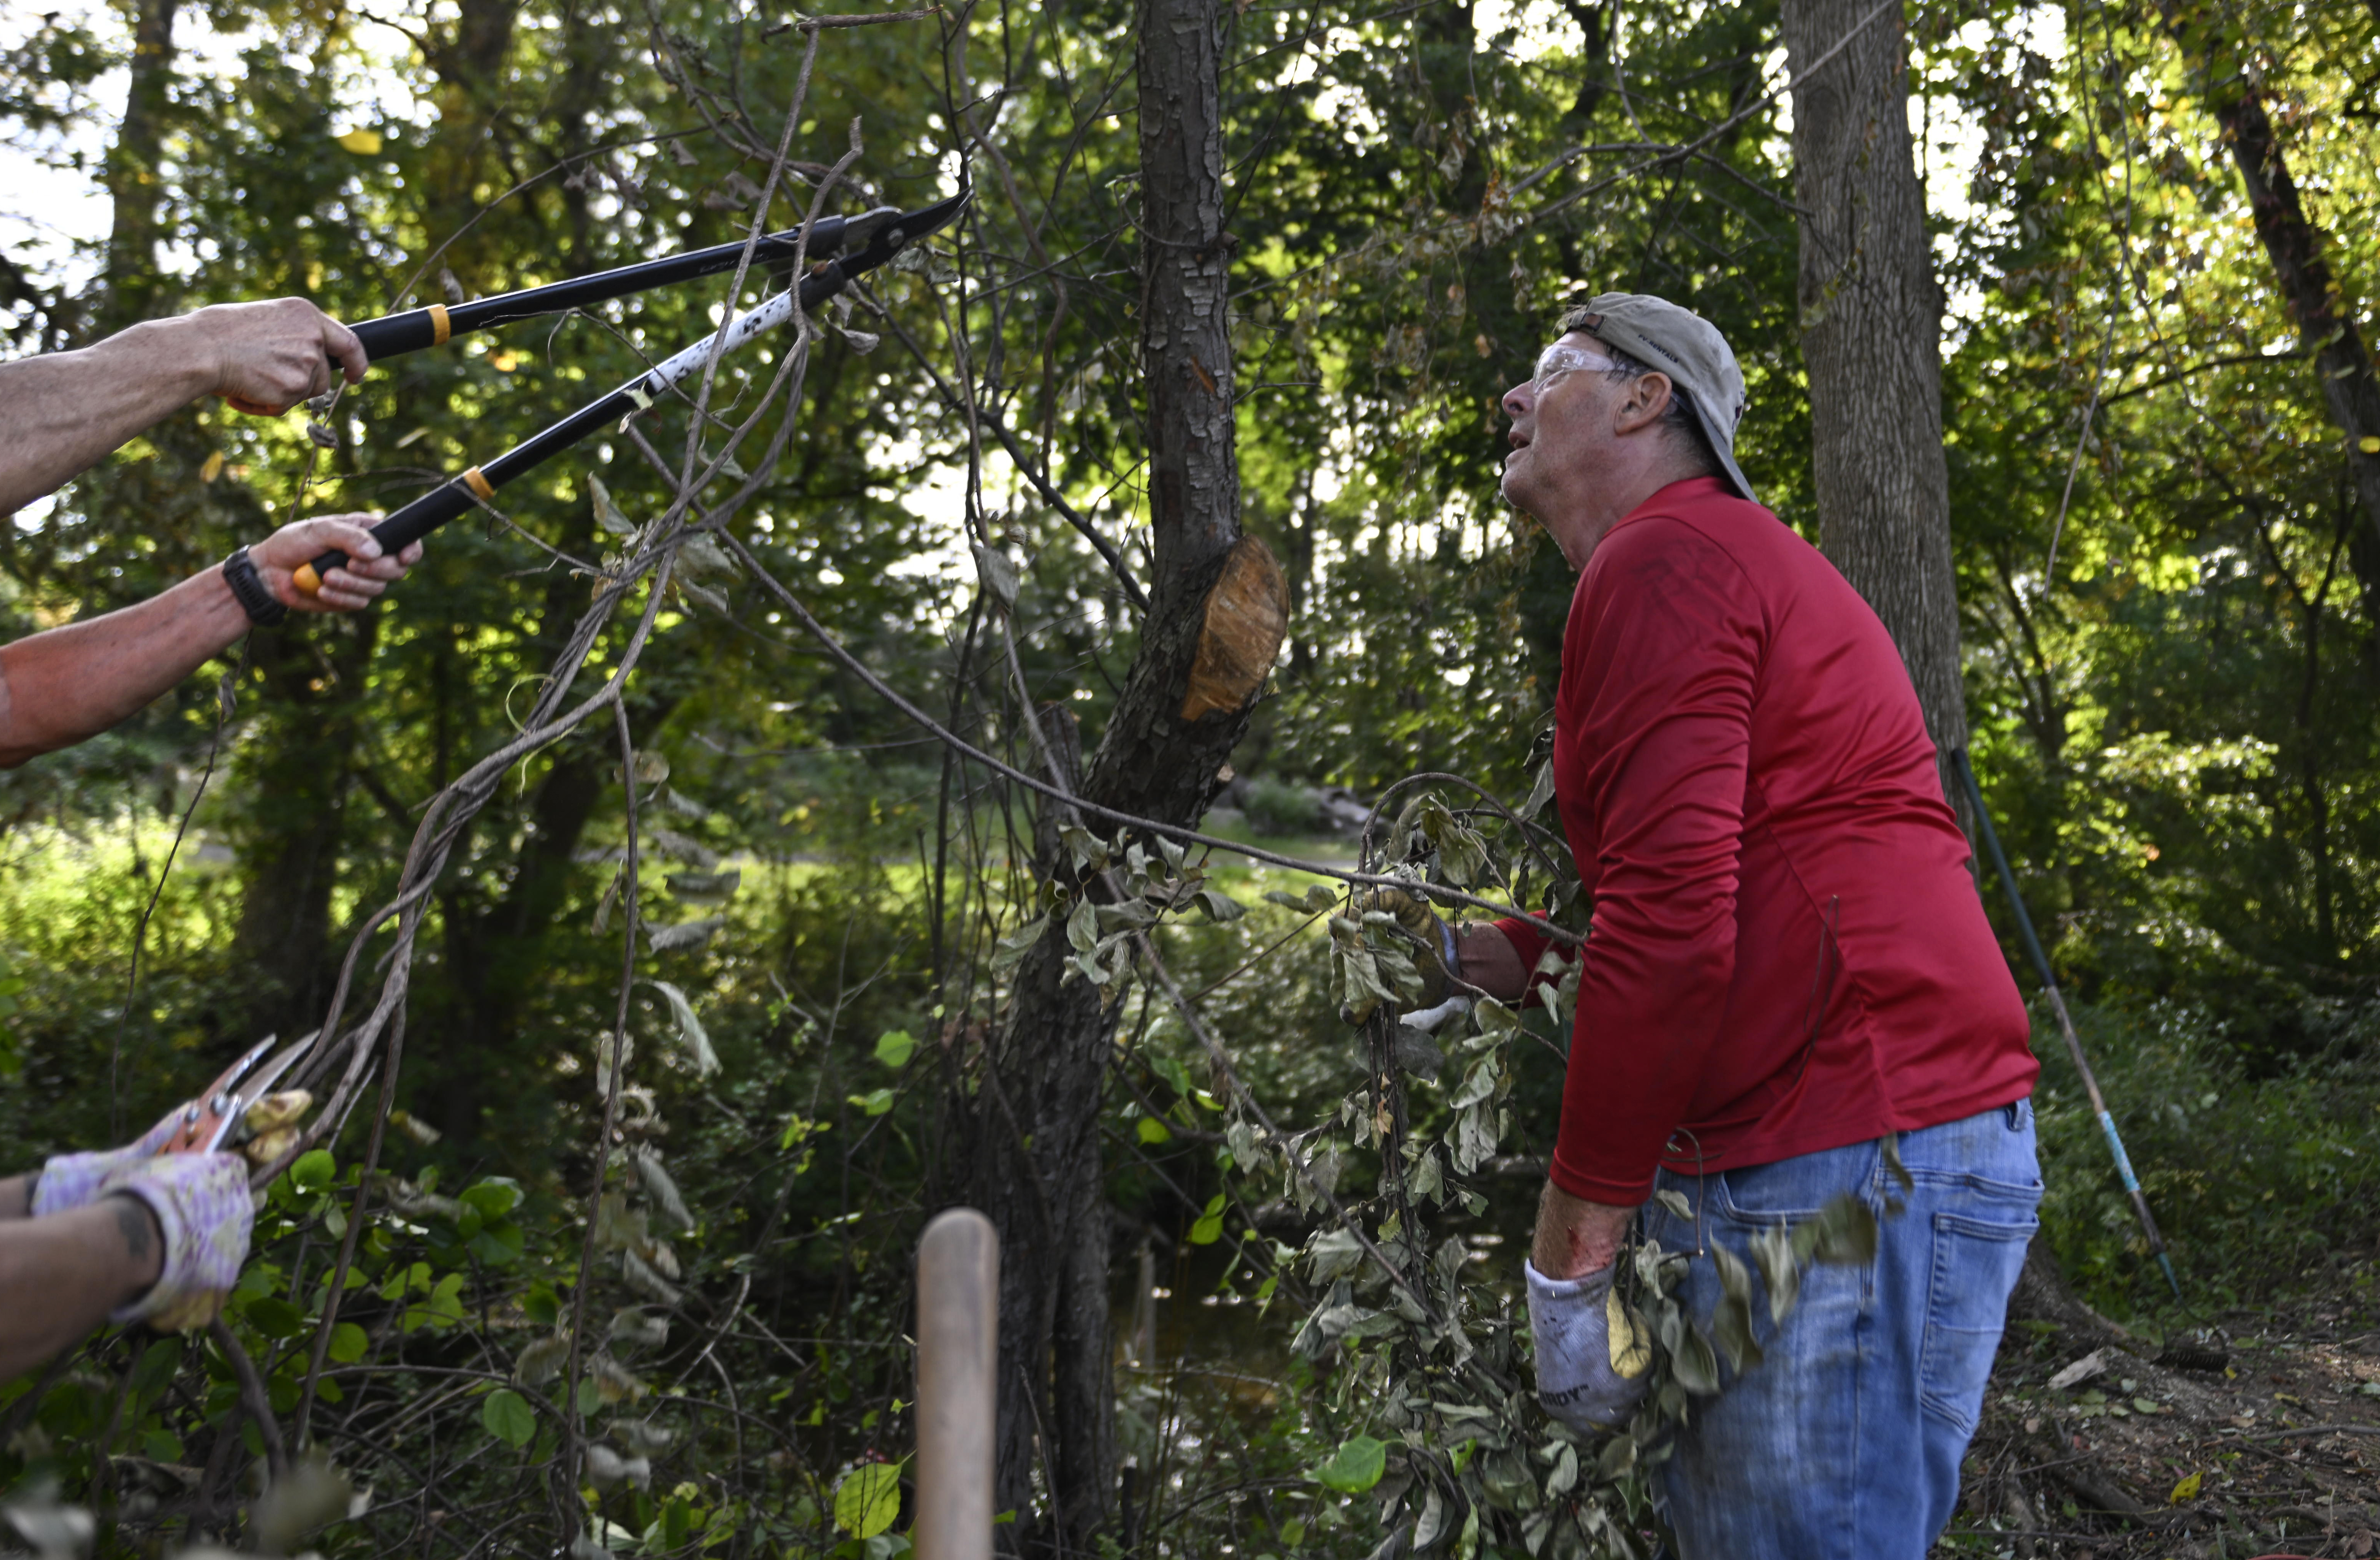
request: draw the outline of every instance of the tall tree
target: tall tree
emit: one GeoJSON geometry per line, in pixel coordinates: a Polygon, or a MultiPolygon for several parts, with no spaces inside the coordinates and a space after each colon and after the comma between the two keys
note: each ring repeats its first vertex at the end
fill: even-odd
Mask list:
{"type": "Polygon", "coordinates": [[[161,234],[161,213],[167,189],[162,171],[177,62],[174,32],[179,0],[140,0],[133,17],[133,44],[125,112],[106,160],[104,179],[113,203],[103,298],[97,315],[101,334],[109,334],[148,317],[161,300],[156,246],[161,234]]]}
{"type": "Polygon", "coordinates": [[[1876,611],[1902,653],[1937,748],[1946,795],[1965,817],[1947,756],[1968,741],[1940,403],[1939,325],[1943,297],[1930,262],[1924,193],[1908,125],[1906,33],[1897,6],[1879,12],[1870,0],[1784,0],[1781,18],[1794,86],[1792,139],[1802,216],[1798,294],[1812,417],[1814,484],[1823,551],[1876,611]]]}
{"type": "Polygon", "coordinates": [[[2380,591],[2380,379],[2360,331],[2356,310],[2346,297],[2326,257],[2334,241],[2308,213],[2258,84],[2261,76],[2241,55],[2250,36],[2238,17],[2215,8],[2161,0],[2157,10],[2184,56],[2193,85],[2203,93],[2243,179],[2258,235],[2304,352],[2312,359],[2327,412],[2345,437],[2348,464],[2366,524],[2349,554],[2367,592],[2380,591]]]}
{"type": "MultiPolygon", "coordinates": [[[[1136,18],[1140,177],[1140,315],[1153,564],[1149,609],[1127,677],[1079,787],[1087,799],[1138,816],[1187,824],[1205,810],[1284,635],[1287,590],[1265,543],[1242,531],[1227,297],[1232,240],[1226,231],[1220,73],[1222,14],[1215,0],[1143,0],[1136,18]]],[[[1115,1459],[1109,1309],[1109,1229],[1098,1117],[1120,1007],[1075,972],[1065,929],[1055,921],[1020,968],[1010,1020],[990,1063],[994,1078],[960,1105],[972,1117],[951,1191],[987,1203],[1010,1254],[1002,1273],[998,1502],[1031,1514],[1037,1462],[1047,1495],[1046,1516],[1019,1534],[1027,1548],[1087,1554],[1111,1507],[1115,1459]]],[[[1071,859],[1052,839],[1038,861],[1042,878],[1072,878],[1071,859]]]]}

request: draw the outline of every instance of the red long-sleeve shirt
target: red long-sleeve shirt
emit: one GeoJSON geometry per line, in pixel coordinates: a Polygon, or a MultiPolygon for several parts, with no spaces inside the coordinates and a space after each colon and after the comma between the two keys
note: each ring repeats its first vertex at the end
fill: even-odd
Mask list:
{"type": "MultiPolygon", "coordinates": [[[[1687,1172],[1744,1167],[1956,1119],[2025,1097],[2037,1073],[2026,1014],[1966,867],[1969,847],[1941,793],[1933,746],[1899,652],[1874,613],[1825,558],[1770,513],[1708,478],[1669,485],[1607,532],[1580,578],[1568,619],[1556,716],[1555,777],[1560,816],[1593,907],[1551,1180],[1590,1201],[1633,1206],[1648,1197],[1657,1163],[1687,1172]]],[[[1545,943],[1520,921],[1497,923],[1532,968],[1545,943]]]]}

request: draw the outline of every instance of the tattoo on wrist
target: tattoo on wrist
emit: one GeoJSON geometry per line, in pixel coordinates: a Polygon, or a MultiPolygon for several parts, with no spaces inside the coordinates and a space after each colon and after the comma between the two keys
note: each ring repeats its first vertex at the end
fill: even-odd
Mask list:
{"type": "Polygon", "coordinates": [[[137,1261],[145,1261],[149,1255],[152,1239],[152,1216],[147,1208],[135,1198],[118,1195],[110,1198],[115,1217],[130,1255],[137,1261]]]}

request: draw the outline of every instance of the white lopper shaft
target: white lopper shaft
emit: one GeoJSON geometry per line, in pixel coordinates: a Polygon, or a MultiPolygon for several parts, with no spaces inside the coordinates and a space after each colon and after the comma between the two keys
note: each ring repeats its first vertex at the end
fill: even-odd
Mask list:
{"type": "Polygon", "coordinates": [[[912,1535],[916,1560],[990,1560],[994,1464],[994,1416],[998,1328],[999,1238],[991,1222],[979,1212],[961,1207],[944,1212],[929,1224],[919,1245],[917,1298],[917,1511],[912,1535]]]}
{"type": "MultiPolygon", "coordinates": [[[[725,352],[733,352],[754,336],[787,323],[793,316],[795,289],[790,286],[729,324],[725,352]]],[[[719,334],[715,333],[658,364],[646,377],[640,386],[648,395],[656,395],[698,372],[709,360],[719,334]]]]}

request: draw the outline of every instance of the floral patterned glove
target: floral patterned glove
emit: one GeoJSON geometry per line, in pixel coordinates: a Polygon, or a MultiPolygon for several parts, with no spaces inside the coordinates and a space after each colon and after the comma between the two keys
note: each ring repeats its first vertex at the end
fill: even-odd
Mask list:
{"type": "Polygon", "coordinates": [[[155,1215],[165,1243],[161,1276],[146,1294],[111,1315],[116,1322],[146,1322],[160,1332],[188,1332],[212,1323],[236,1283],[249,1247],[255,1210],[249,1185],[249,1166],[239,1154],[222,1153],[163,1155],[113,1175],[100,1188],[100,1194],[138,1197],[155,1215]]]}
{"type": "Polygon", "coordinates": [[[179,1114],[178,1110],[170,1112],[139,1140],[119,1149],[54,1156],[45,1163],[36,1180],[30,1209],[31,1216],[42,1217],[86,1207],[101,1195],[101,1186],[112,1176],[149,1162],[173,1135],[179,1114]]]}
{"type": "Polygon", "coordinates": [[[1548,1414],[1577,1429],[1589,1432],[1615,1429],[1626,1422],[1649,1386],[1649,1351],[1634,1339],[1623,1310],[1618,1327],[1613,1326],[1612,1311],[1620,1306],[1613,1286],[1616,1263],[1573,1280],[1549,1280],[1529,1261],[1525,1266],[1539,1397],[1548,1414]]]}

